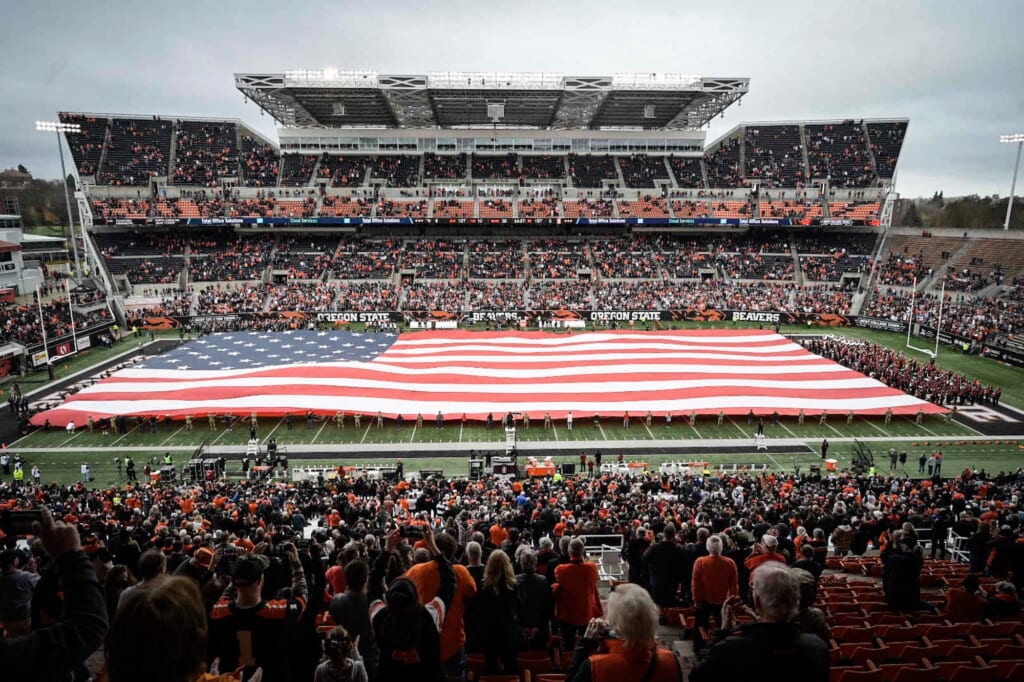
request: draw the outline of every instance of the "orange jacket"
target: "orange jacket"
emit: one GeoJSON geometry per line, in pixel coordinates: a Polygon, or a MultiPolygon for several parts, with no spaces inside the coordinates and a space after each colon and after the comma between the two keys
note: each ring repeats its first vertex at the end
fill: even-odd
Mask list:
{"type": "Polygon", "coordinates": [[[571,559],[569,563],[559,564],[555,570],[555,617],[560,621],[576,626],[586,625],[592,618],[604,615],[598,591],[599,574],[597,565],[591,562],[585,562],[580,559],[571,559]]]}
{"type": "MultiPolygon", "coordinates": [[[[466,599],[474,596],[477,592],[476,583],[466,567],[457,563],[453,567],[456,578],[456,590],[444,620],[440,636],[440,650],[442,662],[451,659],[465,643],[466,638],[463,618],[466,599]]],[[[440,585],[440,575],[435,562],[416,564],[407,571],[406,576],[415,584],[421,604],[426,604],[437,595],[440,585]]]]}
{"type": "Polygon", "coordinates": [[[731,596],[739,594],[738,587],[738,572],[735,562],[728,557],[709,555],[697,559],[694,564],[691,583],[691,589],[693,601],[698,603],[703,601],[713,604],[722,604],[731,596]]]}
{"type": "MultiPolygon", "coordinates": [[[[600,648],[608,653],[598,653],[589,657],[592,682],[620,682],[643,679],[651,664],[650,651],[644,652],[645,656],[637,656],[626,650],[620,640],[605,640],[600,648]]],[[[657,659],[649,682],[682,682],[682,672],[678,660],[671,651],[658,647],[655,651],[657,659]]]]}

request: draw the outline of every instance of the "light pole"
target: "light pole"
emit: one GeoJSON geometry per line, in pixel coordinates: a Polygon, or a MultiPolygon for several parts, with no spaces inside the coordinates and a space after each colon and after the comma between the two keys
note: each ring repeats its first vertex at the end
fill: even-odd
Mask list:
{"type": "Polygon", "coordinates": [[[1000,137],[1000,142],[1005,143],[1016,143],[1018,147],[1009,200],[1004,225],[1004,230],[1008,230],[1009,228],[1015,190],[1015,186],[1021,158],[1021,151],[1024,146],[1024,134],[1020,134],[1004,135],[1000,137]]]}
{"type": "Polygon", "coordinates": [[[75,266],[75,273],[74,278],[77,283],[80,279],[82,274],[75,234],[75,228],[72,215],[70,198],[66,181],[67,177],[63,154],[63,147],[61,143],[61,133],[81,133],[81,125],[48,121],[36,121],[36,130],[42,132],[55,132],[57,139],[62,172],[61,181],[64,188],[65,199],[75,266]]]}

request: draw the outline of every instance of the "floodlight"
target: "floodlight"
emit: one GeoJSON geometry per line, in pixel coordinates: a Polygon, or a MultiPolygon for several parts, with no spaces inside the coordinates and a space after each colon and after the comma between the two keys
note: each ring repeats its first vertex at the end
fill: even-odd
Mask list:
{"type": "Polygon", "coordinates": [[[1022,147],[1024,149],[1024,133],[1001,135],[1000,142],[1005,143],[1018,144],[1016,159],[1010,193],[1004,225],[1004,230],[1009,230],[1010,221],[1014,198],[1017,176],[1020,164],[1022,147]]]}

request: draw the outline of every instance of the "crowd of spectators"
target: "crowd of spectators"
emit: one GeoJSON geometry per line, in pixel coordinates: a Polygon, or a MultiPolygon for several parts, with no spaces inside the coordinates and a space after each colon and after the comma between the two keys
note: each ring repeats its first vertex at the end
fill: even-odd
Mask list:
{"type": "Polygon", "coordinates": [[[239,176],[239,158],[237,144],[237,129],[234,123],[213,123],[190,121],[177,121],[177,139],[173,180],[174,184],[199,186],[216,187],[222,178],[239,176]]]}
{"type": "Polygon", "coordinates": [[[589,268],[587,257],[583,243],[564,240],[549,239],[531,241],[528,245],[528,254],[531,276],[536,279],[577,279],[579,270],[589,268]]]}
{"type": "Polygon", "coordinates": [[[43,343],[43,333],[39,323],[41,318],[45,326],[46,339],[50,343],[65,337],[71,338],[73,332],[80,333],[95,326],[111,321],[112,317],[106,306],[98,307],[87,312],[71,312],[66,298],[58,297],[43,304],[41,312],[37,302],[26,305],[12,304],[0,309],[0,339],[3,343],[14,342],[27,346],[34,346],[43,343]]]}
{"type": "Polygon", "coordinates": [[[466,178],[466,172],[467,158],[465,153],[441,155],[430,152],[426,152],[423,157],[424,171],[424,179],[429,180],[461,180],[466,178]]]}
{"type": "Polygon", "coordinates": [[[522,177],[531,179],[552,180],[565,178],[565,157],[552,155],[525,155],[521,157],[522,171],[522,177]]]}
{"type": "Polygon", "coordinates": [[[194,238],[191,242],[192,255],[189,260],[189,277],[191,281],[206,282],[224,282],[259,279],[274,245],[273,238],[266,236],[251,238],[212,234],[201,238],[194,238]]]}
{"type": "Polygon", "coordinates": [[[309,184],[317,165],[318,157],[310,155],[305,155],[285,154],[282,160],[281,187],[294,186],[303,187],[309,184]]]}
{"type": "Polygon", "coordinates": [[[904,121],[889,123],[867,123],[867,129],[870,140],[871,151],[874,156],[878,174],[880,178],[893,178],[894,172],[908,124],[904,121]]]}
{"type": "Polygon", "coordinates": [[[718,149],[711,154],[705,156],[704,160],[710,187],[717,188],[738,187],[742,185],[742,179],[740,161],[740,137],[734,137],[722,142],[718,149]]]}
{"type": "Polygon", "coordinates": [[[917,282],[931,274],[931,268],[926,267],[923,258],[920,254],[913,256],[896,252],[890,252],[885,259],[878,264],[877,281],[881,284],[893,286],[912,287],[917,282]]]}
{"type": "MultiPolygon", "coordinates": [[[[738,679],[771,663],[753,654],[772,643],[786,643],[778,657],[801,667],[800,679],[827,679],[830,633],[823,611],[806,608],[821,601],[816,587],[831,554],[840,559],[880,552],[887,609],[907,617],[920,606],[923,557],[917,534],[954,532],[968,540],[972,570],[1004,583],[964,623],[1003,613],[1019,618],[1024,569],[1018,500],[1024,492],[1024,472],[989,473],[974,467],[944,478],[940,472],[918,477],[876,474],[724,473],[719,476],[580,474],[540,478],[443,478],[385,481],[354,475],[291,484],[223,479],[107,487],[0,481],[0,497],[13,509],[45,509],[35,542],[26,549],[5,538],[4,570],[34,584],[6,624],[15,631],[0,651],[6,673],[60,679],[106,643],[92,665],[117,682],[143,677],[181,682],[223,680],[198,675],[217,659],[221,669],[250,675],[259,667],[272,680],[337,679],[337,670],[359,672],[353,680],[393,680],[412,675],[428,681],[464,675],[467,653],[477,657],[485,673],[514,672],[520,651],[546,651],[554,634],[559,648],[572,652],[568,681],[602,679],[609,665],[657,668],[660,679],[681,679],[677,661],[655,644],[659,608],[694,606],[701,625],[720,602],[727,605],[717,638],[701,651],[691,679],[738,679]],[[606,612],[598,591],[598,566],[587,559],[584,535],[620,536],[630,583],[609,593],[606,612]],[[610,653],[594,655],[601,640],[609,637],[646,655],[616,658],[616,643],[603,642],[610,653]],[[153,643],[176,653],[174,675],[158,676],[168,663],[150,649],[153,643]],[[733,610],[744,610],[760,621],[733,628],[733,610]],[[802,593],[799,580],[788,568],[804,570],[811,589],[802,593]],[[238,642],[242,630],[253,635],[253,648],[238,642]],[[325,622],[334,627],[325,640],[315,630],[325,622]]],[[[951,590],[946,594],[948,614],[966,603],[951,590]]],[[[850,345],[854,361],[871,348],[850,345]]]]}
{"type": "Polygon", "coordinates": [[[402,254],[401,244],[394,240],[366,240],[346,239],[341,242],[335,255],[335,276],[340,279],[347,280],[372,279],[386,279],[393,276],[402,254]]]}
{"type": "Polygon", "coordinates": [[[473,241],[468,244],[469,266],[469,277],[476,279],[522,279],[524,272],[524,255],[522,242],[514,240],[504,241],[473,241]]]}
{"type": "Polygon", "coordinates": [[[771,126],[748,126],[744,127],[745,147],[745,177],[763,187],[801,187],[806,183],[799,129],[798,125],[775,125],[771,126]]]}
{"type": "Polygon", "coordinates": [[[198,314],[211,315],[245,313],[260,312],[264,310],[269,292],[269,285],[254,283],[235,283],[198,288],[196,292],[194,309],[198,314]]]}
{"type": "Polygon", "coordinates": [[[608,199],[600,198],[584,198],[577,200],[563,200],[563,213],[566,218],[605,218],[614,216],[614,202],[608,199]]]}
{"type": "Polygon", "coordinates": [[[78,169],[79,174],[83,176],[95,175],[100,162],[109,124],[108,119],[78,114],[72,114],[61,112],[59,116],[61,123],[80,125],[80,132],[66,136],[71,153],[78,169]]]}
{"type": "Polygon", "coordinates": [[[620,156],[618,162],[627,187],[646,188],[669,184],[669,171],[665,164],[665,160],[662,156],[650,157],[645,154],[636,154],[628,157],[620,156]]]}
{"type": "Polygon", "coordinates": [[[600,156],[569,154],[568,159],[571,180],[574,187],[591,188],[600,188],[606,180],[617,180],[618,176],[615,165],[615,159],[609,155],[600,156]]]}
{"type": "Polygon", "coordinates": [[[593,262],[603,277],[613,279],[627,278],[636,279],[655,279],[661,275],[657,259],[651,251],[649,240],[641,237],[635,237],[631,239],[601,240],[594,241],[590,247],[593,262]]]}
{"type": "Polygon", "coordinates": [[[527,286],[524,282],[512,281],[484,281],[470,280],[464,287],[467,293],[468,309],[474,311],[498,311],[521,310],[526,309],[526,298],[527,286]]]}
{"type": "Polygon", "coordinates": [[[874,184],[875,176],[862,122],[847,121],[839,124],[807,125],[805,129],[807,140],[807,151],[811,177],[815,179],[828,179],[831,187],[846,188],[866,187],[874,184]]]}
{"type": "Polygon", "coordinates": [[[471,170],[473,178],[488,180],[519,178],[519,157],[514,153],[510,153],[503,155],[485,155],[473,153],[472,158],[472,166],[471,170]]]}
{"type": "Polygon", "coordinates": [[[415,270],[417,277],[429,279],[457,279],[461,277],[465,244],[441,240],[417,240],[406,244],[401,265],[403,269],[415,270]]]}
{"type": "Polygon", "coordinates": [[[465,287],[461,285],[456,286],[448,282],[416,282],[402,287],[402,309],[409,311],[442,311],[452,313],[461,312],[465,307],[467,291],[465,287]]]}
{"type": "Polygon", "coordinates": [[[384,180],[387,187],[413,187],[419,185],[419,175],[420,159],[416,156],[379,156],[371,158],[371,179],[384,180]]]}
{"type": "Polygon", "coordinates": [[[703,189],[705,185],[701,163],[702,160],[698,158],[684,158],[669,156],[669,165],[676,179],[677,185],[684,188],[699,188],[703,189]]]}
{"type": "Polygon", "coordinates": [[[332,155],[325,152],[321,157],[318,172],[320,178],[328,179],[332,187],[358,187],[362,185],[365,178],[369,159],[363,156],[342,156],[332,155]]]}
{"type": "MultiPolygon", "coordinates": [[[[942,330],[980,342],[992,335],[1012,335],[1024,327],[1024,305],[1022,301],[1004,297],[983,297],[971,294],[947,293],[942,306],[942,330]]],[[[862,315],[905,323],[910,317],[911,294],[909,290],[878,287],[860,310],[862,315]]],[[[929,327],[935,327],[939,317],[939,296],[933,292],[914,296],[914,321],[929,327]]]]}
{"type": "Polygon", "coordinates": [[[172,123],[154,117],[153,119],[114,119],[106,144],[106,156],[98,180],[99,184],[122,186],[146,186],[152,177],[168,176],[169,149],[171,144],[172,123]]]}
{"type": "Polygon", "coordinates": [[[528,294],[528,302],[533,310],[584,310],[591,309],[592,299],[592,291],[590,282],[570,280],[547,280],[545,281],[535,281],[530,284],[528,294]]]}
{"type": "Polygon", "coordinates": [[[249,187],[273,187],[278,185],[280,165],[280,157],[274,146],[246,133],[241,139],[241,155],[242,171],[245,185],[249,187]]]}
{"type": "Polygon", "coordinates": [[[530,199],[519,202],[518,212],[520,218],[543,218],[556,217],[560,215],[559,210],[560,201],[554,197],[546,197],[548,198],[530,199]]]}

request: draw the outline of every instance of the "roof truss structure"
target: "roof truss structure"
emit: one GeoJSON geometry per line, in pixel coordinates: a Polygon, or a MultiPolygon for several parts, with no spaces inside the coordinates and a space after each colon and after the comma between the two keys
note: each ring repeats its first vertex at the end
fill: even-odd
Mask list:
{"type": "Polygon", "coordinates": [[[503,73],[449,72],[420,75],[384,75],[373,72],[346,72],[329,69],[312,71],[293,71],[280,74],[235,74],[236,87],[285,127],[360,128],[509,128],[566,130],[578,129],[698,130],[748,92],[749,78],[704,78],[679,74],[618,74],[611,76],[581,77],[547,73],[503,73]]]}

